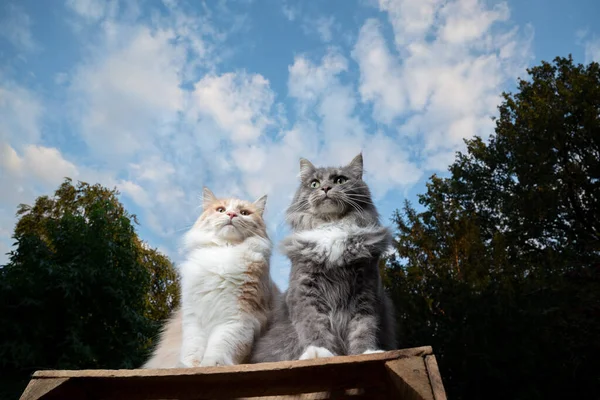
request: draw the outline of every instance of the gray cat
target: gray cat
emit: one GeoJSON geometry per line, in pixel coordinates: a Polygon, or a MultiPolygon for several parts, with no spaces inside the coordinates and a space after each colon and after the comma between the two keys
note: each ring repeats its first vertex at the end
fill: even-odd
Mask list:
{"type": "Polygon", "coordinates": [[[251,362],[267,362],[380,352],[396,348],[395,325],[392,304],[383,287],[378,267],[380,257],[391,243],[391,233],[381,225],[367,185],[362,179],[363,171],[362,153],[344,167],[315,168],[308,160],[300,159],[301,183],[287,212],[287,220],[295,232],[282,241],[282,249],[292,262],[289,287],[280,297],[268,323],[267,329],[254,345],[251,362]]]}

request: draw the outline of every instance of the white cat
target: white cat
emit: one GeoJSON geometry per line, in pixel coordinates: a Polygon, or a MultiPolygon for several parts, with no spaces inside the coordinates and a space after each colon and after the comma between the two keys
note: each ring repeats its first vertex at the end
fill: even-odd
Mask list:
{"type": "Polygon", "coordinates": [[[266,325],[267,316],[273,306],[274,297],[280,292],[270,278],[269,263],[272,247],[262,215],[266,204],[266,195],[252,203],[235,198],[217,199],[209,189],[203,188],[203,212],[184,239],[186,258],[181,265],[181,306],[166,324],[158,344],[151,358],[144,364],[143,368],[167,368],[244,364],[249,356],[254,340],[266,325]]]}

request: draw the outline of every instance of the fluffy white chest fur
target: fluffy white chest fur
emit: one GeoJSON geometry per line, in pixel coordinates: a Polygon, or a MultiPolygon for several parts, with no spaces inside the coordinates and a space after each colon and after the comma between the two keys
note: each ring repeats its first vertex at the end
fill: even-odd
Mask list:
{"type": "Polygon", "coordinates": [[[204,329],[211,329],[218,325],[239,319],[241,310],[239,298],[244,284],[251,278],[247,273],[249,262],[268,262],[264,255],[252,249],[247,245],[242,244],[235,246],[209,247],[192,251],[185,262],[181,265],[182,287],[182,311],[188,315],[195,315],[195,321],[189,320],[184,322],[197,324],[204,329]]]}
{"type": "Polygon", "coordinates": [[[239,364],[249,352],[255,335],[261,329],[262,317],[253,305],[260,303],[260,288],[269,273],[268,265],[270,253],[270,242],[261,238],[250,238],[242,243],[234,246],[204,246],[191,250],[185,262],[181,266],[182,288],[182,331],[181,364],[186,367],[199,366],[239,364]]]}

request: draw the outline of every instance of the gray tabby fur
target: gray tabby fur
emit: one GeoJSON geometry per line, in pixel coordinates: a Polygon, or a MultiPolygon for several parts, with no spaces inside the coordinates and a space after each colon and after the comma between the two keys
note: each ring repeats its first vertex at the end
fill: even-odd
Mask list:
{"type": "Polygon", "coordinates": [[[381,225],[367,185],[362,179],[362,157],[360,153],[349,165],[342,167],[315,168],[308,160],[301,159],[301,183],[287,212],[287,220],[293,228],[293,234],[283,240],[281,247],[292,263],[289,286],[286,292],[279,296],[275,309],[270,317],[265,333],[255,343],[251,360],[255,363],[298,359],[311,346],[325,348],[335,355],[359,354],[374,350],[388,350],[396,348],[394,311],[391,302],[384,290],[378,268],[380,257],[391,243],[391,232],[381,225]],[[335,179],[341,175],[349,179],[344,184],[336,184],[335,179]],[[311,183],[315,178],[322,182],[320,188],[312,188],[311,183]],[[321,189],[330,187],[328,193],[321,189]]]}

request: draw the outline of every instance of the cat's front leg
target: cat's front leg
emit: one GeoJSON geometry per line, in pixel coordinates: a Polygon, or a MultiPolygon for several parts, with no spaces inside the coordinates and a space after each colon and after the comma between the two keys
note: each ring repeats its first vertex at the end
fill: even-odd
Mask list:
{"type": "Polygon", "coordinates": [[[331,323],[328,315],[320,310],[319,303],[319,298],[314,293],[310,293],[310,289],[305,287],[304,290],[298,288],[290,290],[287,300],[290,311],[290,318],[297,334],[302,353],[298,359],[303,359],[329,357],[334,356],[338,347],[336,340],[336,336],[331,332],[331,323]]]}
{"type": "Polygon", "coordinates": [[[211,332],[204,357],[200,365],[205,366],[237,365],[241,363],[247,358],[250,353],[256,332],[260,326],[259,322],[253,317],[249,317],[239,321],[226,323],[218,326],[211,332]]]}
{"type": "Polygon", "coordinates": [[[330,248],[326,243],[313,240],[305,235],[294,234],[284,238],[280,244],[280,248],[283,254],[287,255],[292,260],[298,262],[313,262],[319,264],[323,264],[326,262],[330,252],[330,248]]]}
{"type": "Polygon", "coordinates": [[[337,263],[341,265],[348,264],[358,260],[378,257],[387,250],[392,241],[391,232],[385,227],[375,227],[366,229],[362,228],[357,231],[350,232],[346,241],[344,251],[337,263]]]}
{"type": "Polygon", "coordinates": [[[308,359],[334,357],[335,355],[327,349],[323,347],[319,347],[310,345],[312,346],[308,346],[299,358],[299,360],[304,360],[308,359]]]}
{"type": "Polygon", "coordinates": [[[282,241],[281,246],[282,252],[287,255],[294,262],[311,263],[328,267],[342,265],[348,248],[348,234],[342,229],[321,229],[301,232],[288,236],[282,241]]]}
{"type": "Polygon", "coordinates": [[[207,343],[207,337],[204,331],[193,318],[188,318],[184,315],[183,319],[182,334],[182,342],[179,366],[186,368],[199,367],[203,359],[207,343]]]}
{"type": "Polygon", "coordinates": [[[382,352],[378,347],[377,332],[378,323],[377,318],[371,315],[366,315],[358,314],[351,319],[349,326],[348,335],[349,355],[368,354],[382,352]]]}

